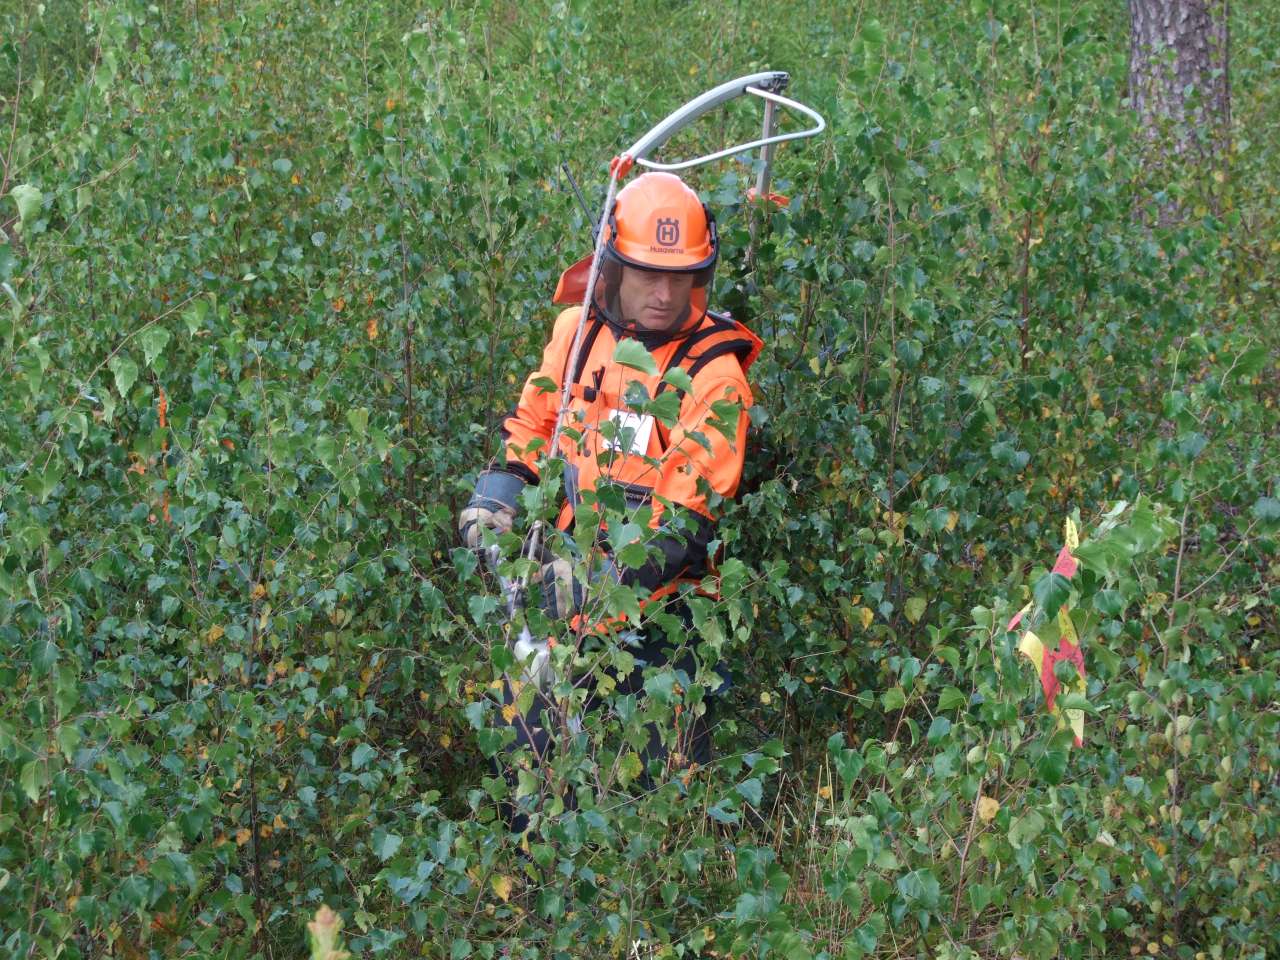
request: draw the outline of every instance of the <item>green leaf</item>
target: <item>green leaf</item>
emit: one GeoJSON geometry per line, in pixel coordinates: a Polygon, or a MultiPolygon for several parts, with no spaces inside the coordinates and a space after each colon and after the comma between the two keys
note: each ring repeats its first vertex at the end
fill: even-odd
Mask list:
{"type": "Polygon", "coordinates": [[[372,848],[374,853],[381,861],[385,862],[394,856],[403,843],[403,838],[396,834],[379,830],[373,832],[372,848]]]}
{"type": "Polygon", "coordinates": [[[759,806],[762,796],[762,784],[760,779],[754,777],[745,780],[738,784],[736,788],[739,795],[747,802],[754,806],[759,806]]]}
{"type": "Polygon", "coordinates": [[[1032,810],[1010,824],[1009,835],[1010,843],[1015,847],[1021,847],[1031,843],[1040,835],[1047,823],[1044,818],[1037,810],[1032,810]]]}
{"type": "Polygon", "coordinates": [[[663,376],[662,381],[669,384],[678,390],[687,393],[692,392],[693,386],[691,378],[685,369],[679,366],[674,366],[667,370],[663,376]]]}
{"type": "Polygon", "coordinates": [[[883,707],[886,711],[900,710],[905,705],[907,699],[902,687],[896,686],[886,691],[885,691],[881,698],[883,707]]]}
{"type": "Polygon", "coordinates": [[[366,435],[370,412],[367,407],[357,407],[347,411],[347,420],[350,425],[357,436],[362,438],[366,435]]]}
{"type": "Polygon", "coordinates": [[[41,759],[35,759],[24,764],[20,772],[19,781],[24,792],[32,802],[38,802],[44,787],[47,785],[47,762],[41,759]]]}
{"type": "Polygon", "coordinates": [[[1046,619],[1055,617],[1059,609],[1067,600],[1070,594],[1070,584],[1066,577],[1061,574],[1050,572],[1041,577],[1033,587],[1033,594],[1046,619]]]}
{"type": "Polygon", "coordinates": [[[16,204],[21,228],[25,226],[28,221],[37,216],[42,207],[43,195],[40,189],[29,183],[25,183],[16,186],[9,192],[16,204]]]}
{"type": "Polygon", "coordinates": [[[933,652],[934,656],[950,665],[953,669],[958,671],[960,668],[960,653],[955,647],[948,645],[942,645],[935,648],[933,652]]]}
{"type": "Polygon", "coordinates": [[[206,298],[202,297],[191,301],[183,311],[181,315],[190,335],[193,335],[203,327],[204,321],[210,310],[210,303],[206,298]]]}
{"type": "Polygon", "coordinates": [[[739,818],[737,813],[728,806],[730,800],[722,797],[717,803],[707,809],[706,814],[718,823],[727,824],[736,824],[739,818]]]}
{"type": "Polygon", "coordinates": [[[332,472],[335,468],[336,442],[332,436],[325,434],[314,439],[313,448],[320,463],[332,472]]]}
{"type": "Polygon", "coordinates": [[[72,759],[75,751],[82,742],[80,730],[73,723],[61,723],[58,728],[57,737],[58,746],[64,757],[69,763],[72,759]]]}
{"type": "Polygon", "coordinates": [[[867,920],[853,931],[853,937],[858,947],[862,949],[864,953],[872,953],[876,948],[879,937],[883,936],[887,926],[883,913],[875,912],[867,920]]]}
{"type": "Polygon", "coordinates": [[[1254,504],[1251,511],[1256,520],[1269,530],[1272,525],[1280,522],[1280,500],[1274,497],[1262,496],[1254,504]]]}
{"type": "Polygon", "coordinates": [[[55,643],[47,639],[39,639],[34,642],[31,651],[31,658],[32,672],[38,676],[46,675],[58,661],[59,651],[55,643]]]}
{"type": "Polygon", "coordinates": [[[833,754],[838,774],[846,787],[850,787],[865,765],[864,757],[855,749],[843,748],[833,754]]]}
{"type": "Polygon", "coordinates": [[[1251,377],[1261,372],[1270,356],[1271,352],[1267,346],[1255,346],[1241,354],[1236,364],[1235,374],[1245,377],[1251,377]]]}
{"type": "Polygon", "coordinates": [[[869,45],[877,47],[885,45],[886,40],[886,34],[884,29],[880,23],[876,20],[872,19],[865,22],[862,26],[861,36],[869,45]]]}
{"type": "Polygon", "coordinates": [[[953,686],[947,686],[943,690],[939,697],[938,706],[937,710],[942,711],[964,708],[968,701],[968,697],[960,690],[953,686]]]}
{"type": "Polygon", "coordinates": [[[948,718],[941,716],[935,716],[931,724],[927,733],[927,740],[931,743],[935,743],[946,738],[950,733],[952,726],[951,722],[948,718]]]}
{"type": "Polygon", "coordinates": [[[631,368],[652,376],[658,373],[657,365],[652,355],[639,341],[629,338],[625,338],[618,342],[613,355],[613,362],[625,367],[631,368]]]}
{"type": "Polygon", "coordinates": [[[994,885],[973,882],[968,885],[969,896],[975,917],[979,914],[992,902],[996,888],[994,885]]]}
{"type": "Polygon", "coordinates": [[[926,598],[919,596],[913,596],[906,600],[904,607],[904,612],[908,620],[913,624],[918,624],[927,607],[928,603],[926,598]]]}
{"type": "Polygon", "coordinates": [[[127,400],[128,392],[136,381],[138,373],[138,367],[126,354],[118,353],[109,360],[108,368],[113,375],[116,388],[122,400],[127,400]]]}
{"type": "Polygon", "coordinates": [[[1061,731],[1068,734],[1067,744],[1056,743],[1058,736],[1051,740],[1044,753],[1037,763],[1037,772],[1043,781],[1051,785],[1059,785],[1064,778],[1069,759],[1069,750],[1072,736],[1069,731],[1061,731]]]}
{"type": "Polygon", "coordinates": [[[353,770],[359,770],[371,759],[376,755],[376,749],[369,744],[362,742],[356,746],[351,755],[351,766],[353,770]]]}
{"type": "Polygon", "coordinates": [[[712,417],[707,420],[708,425],[715,429],[731,442],[736,442],[738,425],[742,407],[738,402],[727,400],[716,400],[711,405],[712,417]]]}
{"type": "Polygon", "coordinates": [[[898,341],[895,348],[898,357],[908,369],[914,369],[921,361],[923,353],[923,344],[917,339],[912,338],[898,341]]]}
{"type": "Polygon", "coordinates": [[[935,909],[940,901],[940,885],[938,879],[930,870],[921,868],[910,872],[899,878],[897,882],[898,891],[909,904],[927,909],[935,909]]]}
{"type": "Polygon", "coordinates": [[[198,890],[199,883],[195,872],[187,856],[180,852],[171,852],[166,854],[162,860],[157,862],[157,866],[164,863],[167,875],[166,882],[171,883],[179,881],[185,885],[190,893],[194,894],[198,890]]]}
{"type": "Polygon", "coordinates": [[[1115,590],[1104,589],[1098,592],[1092,599],[1092,606],[1097,612],[1109,617],[1118,617],[1125,609],[1126,603],[1122,594],[1115,590]]]}
{"type": "Polygon", "coordinates": [[[139,342],[143,349],[145,366],[150,368],[172,338],[170,332],[162,326],[152,325],[138,335],[139,342]]]}
{"type": "Polygon", "coordinates": [[[679,418],[681,403],[679,395],[672,391],[665,391],[658,396],[644,405],[644,410],[669,428],[674,427],[679,418]]]}

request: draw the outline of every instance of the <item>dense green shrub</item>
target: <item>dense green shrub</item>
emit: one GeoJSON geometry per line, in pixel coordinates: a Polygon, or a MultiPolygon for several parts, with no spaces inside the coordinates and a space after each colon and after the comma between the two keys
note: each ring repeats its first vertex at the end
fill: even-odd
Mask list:
{"type": "MultiPolygon", "coordinates": [[[[1094,956],[1262,957],[1278,949],[1277,434],[1274,14],[1249,9],[1234,24],[1237,140],[1229,178],[1153,183],[1124,104],[1124,11],[1088,3],[1067,22],[1030,4],[891,4],[876,12],[791,1],[768,9],[689,4],[440,4],[417,16],[394,4],[109,2],[4,11],[0,307],[0,942],[12,956],[301,956],[307,920],[326,902],[344,917],[353,955],[1094,956]],[[748,478],[722,526],[721,602],[694,601],[694,627],[667,626],[698,655],[694,674],[652,668],[640,702],[613,695],[544,769],[514,771],[515,793],[545,798],[525,844],[504,831],[501,712],[492,684],[511,668],[496,586],[456,544],[452,521],[548,331],[556,272],[588,248],[590,232],[558,168],[566,162],[594,203],[608,157],[695,90],[764,65],[793,69],[796,94],[828,115],[829,135],[779,153],[784,210],[746,205],[750,163],[733,161],[695,175],[725,228],[717,298],[763,336],[748,478]],[[1005,623],[1029,601],[1036,630],[1066,608],[1086,651],[1085,745],[1069,745],[1005,623]],[[645,720],[671,732],[707,704],[717,662],[735,676],[717,711],[719,762],[674,776],[640,769],[634,730],[645,720]],[[1048,574],[1068,516],[1080,522],[1082,569],[1069,583],[1048,574]],[[1162,228],[1147,214],[1171,194],[1190,215],[1162,228]]],[[[672,144],[691,151],[754,129],[748,103],[672,144]]],[[[622,589],[604,599],[624,611],[636,598],[622,589]]]]}

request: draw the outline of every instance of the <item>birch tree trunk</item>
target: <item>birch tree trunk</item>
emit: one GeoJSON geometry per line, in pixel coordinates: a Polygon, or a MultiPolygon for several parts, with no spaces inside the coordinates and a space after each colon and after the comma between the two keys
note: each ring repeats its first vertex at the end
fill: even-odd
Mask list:
{"type": "Polygon", "coordinates": [[[1229,0],[1128,0],[1131,23],[1129,66],[1129,95],[1149,141],[1156,149],[1169,150],[1182,162],[1226,164],[1229,143],[1230,102],[1228,30],[1229,0]]]}

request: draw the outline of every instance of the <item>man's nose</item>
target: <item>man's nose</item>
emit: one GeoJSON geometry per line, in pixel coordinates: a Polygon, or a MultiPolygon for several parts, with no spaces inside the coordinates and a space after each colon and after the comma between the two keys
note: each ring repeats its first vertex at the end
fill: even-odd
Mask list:
{"type": "Polygon", "coordinates": [[[670,302],[674,296],[675,277],[668,274],[658,274],[654,289],[655,298],[664,304],[670,302]]]}

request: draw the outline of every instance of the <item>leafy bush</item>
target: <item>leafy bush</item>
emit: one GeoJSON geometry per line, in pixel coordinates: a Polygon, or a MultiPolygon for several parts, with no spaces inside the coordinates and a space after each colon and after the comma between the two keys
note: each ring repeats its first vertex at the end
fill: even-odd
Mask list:
{"type": "MultiPolygon", "coordinates": [[[[302,956],[308,919],[326,902],[345,918],[351,955],[974,956],[1263,956],[1278,949],[1277,658],[1275,236],[1274,12],[1236,13],[1237,147],[1229,180],[1152,183],[1125,106],[1123,12],[1087,3],[1068,24],[1029,5],[887,5],[875,13],[792,1],[766,10],[678,4],[441,6],[419,16],[387,3],[157,5],[118,1],[6,11],[0,74],[12,114],[0,201],[4,394],[0,409],[0,916],[0,942],[13,956],[302,956]],[[722,526],[721,601],[692,600],[693,625],[663,624],[697,658],[694,672],[648,668],[643,699],[614,694],[536,770],[506,752],[495,682],[512,669],[496,585],[456,543],[452,520],[497,444],[496,424],[545,340],[556,271],[588,249],[588,225],[557,169],[566,161],[593,201],[607,158],[693,90],[764,65],[792,68],[796,93],[831,120],[826,138],[779,152],[780,209],[747,206],[748,162],[703,169],[696,180],[724,224],[717,299],[763,336],[748,478],[722,526]],[[1085,648],[1086,690],[1057,704],[1088,714],[1082,748],[1052,718],[1007,621],[1030,601],[1029,621],[1049,643],[1062,606],[1085,648]],[[694,771],[640,770],[636,732],[647,721],[671,736],[710,705],[720,759],[694,771]],[[1081,524],[1081,571],[1067,583],[1047,572],[1069,515],[1081,524]],[[544,798],[525,843],[508,833],[499,812],[513,794],[544,798]],[[1190,218],[1158,228],[1144,214],[1172,193],[1190,218]],[[729,694],[711,699],[716,666],[734,674],[729,694]]],[[[756,124],[744,103],[672,146],[692,152],[756,124]]],[[[627,655],[608,639],[593,670],[627,655]]],[[[625,611],[638,599],[623,588],[605,599],[625,611]]]]}

